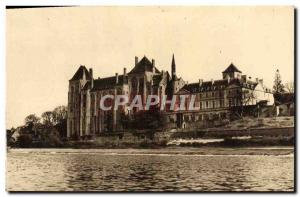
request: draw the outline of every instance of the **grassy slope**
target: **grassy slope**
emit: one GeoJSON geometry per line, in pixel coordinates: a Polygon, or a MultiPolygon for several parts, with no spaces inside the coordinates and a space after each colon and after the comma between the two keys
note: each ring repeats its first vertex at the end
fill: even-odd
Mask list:
{"type": "Polygon", "coordinates": [[[236,130],[234,129],[259,128],[272,128],[277,127],[275,128],[288,127],[294,127],[294,116],[290,116],[288,117],[277,117],[259,118],[255,118],[245,117],[242,119],[234,121],[225,126],[226,129],[231,129],[236,130]]]}
{"type": "Polygon", "coordinates": [[[272,133],[271,137],[267,135],[262,138],[256,139],[257,138],[243,139],[235,139],[227,138],[222,135],[217,134],[224,134],[224,128],[227,130],[241,130],[249,128],[277,128],[290,127],[294,127],[294,117],[283,117],[261,118],[245,117],[239,120],[233,121],[224,127],[211,128],[207,130],[215,132],[214,136],[209,137],[224,139],[224,141],[220,142],[212,142],[206,143],[200,142],[202,137],[200,136],[196,136],[197,132],[182,132],[172,139],[168,144],[172,146],[177,145],[185,147],[185,146],[190,147],[220,146],[221,147],[242,147],[265,146],[293,146],[294,142],[293,138],[288,137],[282,137],[280,134],[276,137],[274,137],[276,133],[271,129],[272,133]]]}

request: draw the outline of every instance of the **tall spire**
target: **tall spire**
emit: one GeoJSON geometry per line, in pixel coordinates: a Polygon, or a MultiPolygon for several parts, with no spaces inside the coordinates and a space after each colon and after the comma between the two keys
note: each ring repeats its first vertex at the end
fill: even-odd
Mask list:
{"type": "Polygon", "coordinates": [[[174,54],[173,52],[172,62],[171,67],[172,65],[172,79],[175,79],[176,75],[176,67],[174,54]]]}

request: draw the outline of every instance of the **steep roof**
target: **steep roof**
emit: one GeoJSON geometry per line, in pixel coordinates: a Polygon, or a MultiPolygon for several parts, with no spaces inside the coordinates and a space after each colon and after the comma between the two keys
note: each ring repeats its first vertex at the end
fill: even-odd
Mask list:
{"type": "Polygon", "coordinates": [[[91,78],[90,74],[87,69],[84,65],[81,65],[74,75],[70,80],[71,81],[73,81],[83,79],[83,75],[85,74],[87,80],[91,80],[91,78]]]}
{"type": "Polygon", "coordinates": [[[85,85],[83,86],[82,90],[86,90],[90,89],[91,84],[90,81],[87,81],[85,85]]]}
{"type": "Polygon", "coordinates": [[[153,84],[154,86],[158,86],[162,79],[162,75],[153,75],[152,81],[153,79],[153,84]]]}
{"type": "Polygon", "coordinates": [[[194,83],[186,84],[182,89],[188,90],[188,91],[192,93],[206,91],[211,87],[224,88],[228,85],[228,81],[226,80],[216,80],[212,85],[212,81],[206,81],[202,82],[202,84],[200,87],[199,83],[194,83]],[[224,87],[221,86],[223,85],[224,87]]]}
{"type": "Polygon", "coordinates": [[[114,88],[116,85],[121,85],[127,81],[127,75],[125,78],[125,82],[124,79],[123,75],[118,75],[118,84],[116,82],[116,76],[109,77],[105,78],[97,79],[94,80],[94,85],[91,91],[95,91],[99,90],[110,89],[114,88]]]}
{"type": "Polygon", "coordinates": [[[171,67],[172,70],[171,73],[172,71],[171,75],[172,73],[172,78],[177,78],[176,75],[176,66],[174,54],[173,53],[171,67]]]}
{"type": "MultiPolygon", "coordinates": [[[[153,71],[153,66],[149,59],[148,59],[145,55],[129,73],[130,74],[138,73],[142,73],[146,71],[151,72],[153,71]]],[[[155,72],[158,73],[160,73],[158,69],[156,68],[155,67],[155,72]]]]}
{"type": "Polygon", "coordinates": [[[222,73],[228,73],[237,72],[242,73],[232,62],[222,73]]]}
{"type": "Polygon", "coordinates": [[[175,68],[176,66],[174,54],[173,53],[171,66],[175,68]]]}
{"type": "Polygon", "coordinates": [[[181,90],[183,89],[188,91],[191,93],[203,92],[208,91],[216,90],[220,90],[224,89],[228,86],[234,84],[239,85],[239,86],[251,89],[253,89],[256,87],[257,83],[251,81],[247,81],[247,83],[242,82],[240,79],[235,79],[231,80],[228,84],[228,80],[227,79],[223,79],[221,80],[215,80],[212,84],[212,81],[205,81],[200,85],[197,83],[186,84],[181,90]]]}

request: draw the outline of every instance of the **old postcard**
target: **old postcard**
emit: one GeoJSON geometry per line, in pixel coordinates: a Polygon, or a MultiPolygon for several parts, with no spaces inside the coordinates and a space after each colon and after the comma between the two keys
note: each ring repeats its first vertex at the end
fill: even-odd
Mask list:
{"type": "Polygon", "coordinates": [[[10,192],[36,191],[85,192],[93,191],[106,192],[270,192],[295,192],[294,127],[295,108],[294,91],[294,8],[290,6],[225,6],[181,6],[124,7],[120,6],[77,6],[73,7],[6,7],[6,76],[7,80],[6,113],[7,156],[6,163],[6,190],[10,192]]]}

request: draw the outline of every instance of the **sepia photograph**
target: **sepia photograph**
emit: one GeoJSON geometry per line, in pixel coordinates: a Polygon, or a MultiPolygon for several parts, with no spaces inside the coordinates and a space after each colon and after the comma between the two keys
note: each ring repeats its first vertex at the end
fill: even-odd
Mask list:
{"type": "Polygon", "coordinates": [[[7,6],[5,10],[6,79],[5,116],[6,130],[5,187],[8,192],[291,192],[296,192],[295,159],[295,31],[296,9],[292,6],[27,6],[7,6]]]}

